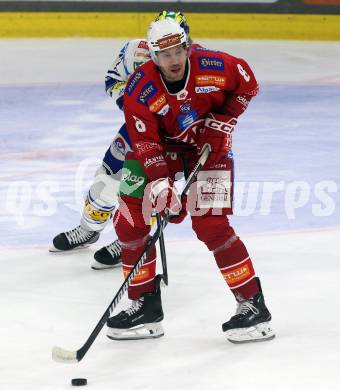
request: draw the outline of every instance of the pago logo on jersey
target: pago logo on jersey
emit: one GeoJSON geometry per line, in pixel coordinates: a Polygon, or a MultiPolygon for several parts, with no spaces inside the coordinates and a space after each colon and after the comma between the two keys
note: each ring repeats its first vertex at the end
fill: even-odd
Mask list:
{"type": "Polygon", "coordinates": [[[129,182],[129,181],[134,184],[136,184],[139,186],[143,184],[145,180],[145,177],[134,174],[128,169],[125,169],[124,167],[121,179],[122,181],[129,182]]]}
{"type": "Polygon", "coordinates": [[[224,60],[219,58],[213,57],[199,57],[199,67],[202,69],[208,69],[224,71],[224,60]]]}

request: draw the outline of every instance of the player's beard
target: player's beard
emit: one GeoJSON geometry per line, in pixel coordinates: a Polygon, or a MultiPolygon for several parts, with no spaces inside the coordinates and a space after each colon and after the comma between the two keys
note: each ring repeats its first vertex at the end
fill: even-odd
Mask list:
{"type": "Polygon", "coordinates": [[[166,69],[162,68],[160,69],[163,76],[166,81],[171,83],[179,81],[183,79],[185,73],[185,69],[186,63],[183,64],[173,65],[169,67],[169,69],[164,70],[166,69]]]}

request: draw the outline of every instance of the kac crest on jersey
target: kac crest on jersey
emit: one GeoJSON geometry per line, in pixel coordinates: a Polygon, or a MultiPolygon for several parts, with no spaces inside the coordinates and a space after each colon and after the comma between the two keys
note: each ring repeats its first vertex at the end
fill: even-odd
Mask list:
{"type": "Polygon", "coordinates": [[[186,113],[190,112],[191,108],[191,104],[189,103],[185,103],[181,105],[180,106],[180,110],[182,113],[186,113]]]}

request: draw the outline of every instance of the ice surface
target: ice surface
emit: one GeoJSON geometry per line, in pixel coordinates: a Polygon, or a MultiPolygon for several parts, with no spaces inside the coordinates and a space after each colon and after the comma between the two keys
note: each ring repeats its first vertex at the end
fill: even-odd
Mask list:
{"type": "Polygon", "coordinates": [[[92,250],[85,250],[77,254],[57,255],[48,254],[45,249],[23,248],[2,250],[2,271],[0,277],[1,322],[0,328],[2,344],[0,350],[1,373],[0,380],[1,389],[67,389],[72,377],[87,377],[90,388],[101,390],[116,388],[124,390],[147,389],[224,389],[251,388],[259,390],[303,390],[326,388],[337,388],[340,378],[338,366],[340,356],[339,278],[339,258],[337,244],[340,231],[267,235],[244,238],[261,277],[277,337],[273,341],[246,345],[233,345],[226,340],[220,326],[235,311],[235,303],[216,267],[213,258],[202,244],[193,241],[167,242],[169,275],[169,286],[162,290],[165,318],[163,322],[165,337],[155,340],[125,341],[115,342],[105,337],[105,329],[100,335],[81,363],[72,366],[55,363],[51,358],[51,349],[55,344],[68,349],[79,349],[94,327],[122,281],[120,269],[98,272],[88,269],[92,250]]]}
{"type": "Polygon", "coordinates": [[[131,342],[112,342],[102,332],[82,363],[76,366],[63,366],[51,361],[51,349],[55,344],[72,350],[80,347],[94,327],[123,280],[119,269],[97,272],[89,268],[94,249],[113,240],[113,230],[109,226],[95,247],[70,254],[51,254],[47,252],[54,234],[77,225],[84,194],[111,140],[124,118],[105,95],[103,79],[106,70],[123,40],[70,39],[56,40],[5,40],[0,40],[1,61],[0,66],[0,247],[1,252],[0,301],[1,319],[0,388],[6,390],[29,389],[67,389],[73,377],[88,377],[88,388],[99,389],[213,389],[304,390],[337,387],[340,379],[338,364],[340,358],[339,273],[338,237],[340,232],[339,224],[340,70],[340,43],[252,41],[200,41],[205,45],[246,58],[254,69],[261,84],[261,92],[240,120],[234,138],[237,186],[236,191],[236,215],[230,219],[245,240],[262,281],[267,302],[271,310],[277,339],[267,343],[237,346],[226,342],[220,326],[235,311],[234,302],[205,247],[193,237],[189,221],[166,230],[170,284],[163,292],[166,336],[158,340],[131,342]],[[269,183],[282,188],[270,198],[269,183]],[[242,182],[249,186],[246,195],[242,194],[242,182]]]}

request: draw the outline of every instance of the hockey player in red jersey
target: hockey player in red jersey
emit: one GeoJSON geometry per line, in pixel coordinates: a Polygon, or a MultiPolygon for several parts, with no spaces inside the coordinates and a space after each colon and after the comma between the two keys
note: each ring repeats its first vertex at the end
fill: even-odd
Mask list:
{"type": "MultiPolygon", "coordinates": [[[[193,229],[199,240],[203,241],[212,253],[223,277],[237,300],[238,306],[236,314],[221,326],[229,341],[236,342],[267,340],[275,337],[270,324],[271,316],[265,304],[260,283],[246,248],[229,223],[227,215],[232,213],[233,185],[232,135],[238,116],[244,112],[253,96],[258,93],[258,86],[253,73],[245,61],[222,52],[212,51],[196,46],[192,47],[185,31],[172,20],[167,19],[153,22],[148,30],[148,44],[152,60],[139,67],[129,78],[124,95],[124,109],[127,127],[133,151],[128,153],[124,165],[120,193],[120,206],[115,216],[116,232],[121,243],[124,275],[128,274],[143,251],[149,239],[150,227],[148,223],[151,209],[172,215],[171,222],[180,223],[190,211],[193,229]],[[210,144],[211,153],[186,201],[179,198],[174,182],[176,173],[183,171],[182,158],[186,160],[189,169],[193,167],[205,144],[210,144]]],[[[108,337],[115,339],[132,339],[160,337],[164,334],[162,326],[163,314],[159,284],[155,276],[156,266],[156,250],[154,249],[149,255],[127,291],[132,302],[131,307],[108,319],[108,337]]]]}
{"type": "MultiPolygon", "coordinates": [[[[71,230],[59,233],[53,240],[53,245],[49,252],[70,251],[76,249],[86,248],[97,241],[101,233],[110,220],[115,208],[117,188],[119,187],[121,172],[126,153],[131,147],[125,124],[124,123],[115,136],[105,154],[102,164],[97,171],[93,182],[88,192],[83,208],[82,216],[79,225],[71,230]]],[[[148,44],[145,39],[133,39],[124,45],[108,70],[105,79],[105,88],[107,93],[116,103],[119,109],[123,110],[123,95],[129,76],[139,66],[150,59],[148,44]]],[[[112,268],[121,265],[121,247],[118,239],[94,252],[94,260],[90,268],[97,270],[112,268]]],[[[157,15],[156,20],[172,19],[184,29],[188,36],[190,31],[185,15],[180,12],[168,11],[164,10],[157,15]]]]}

